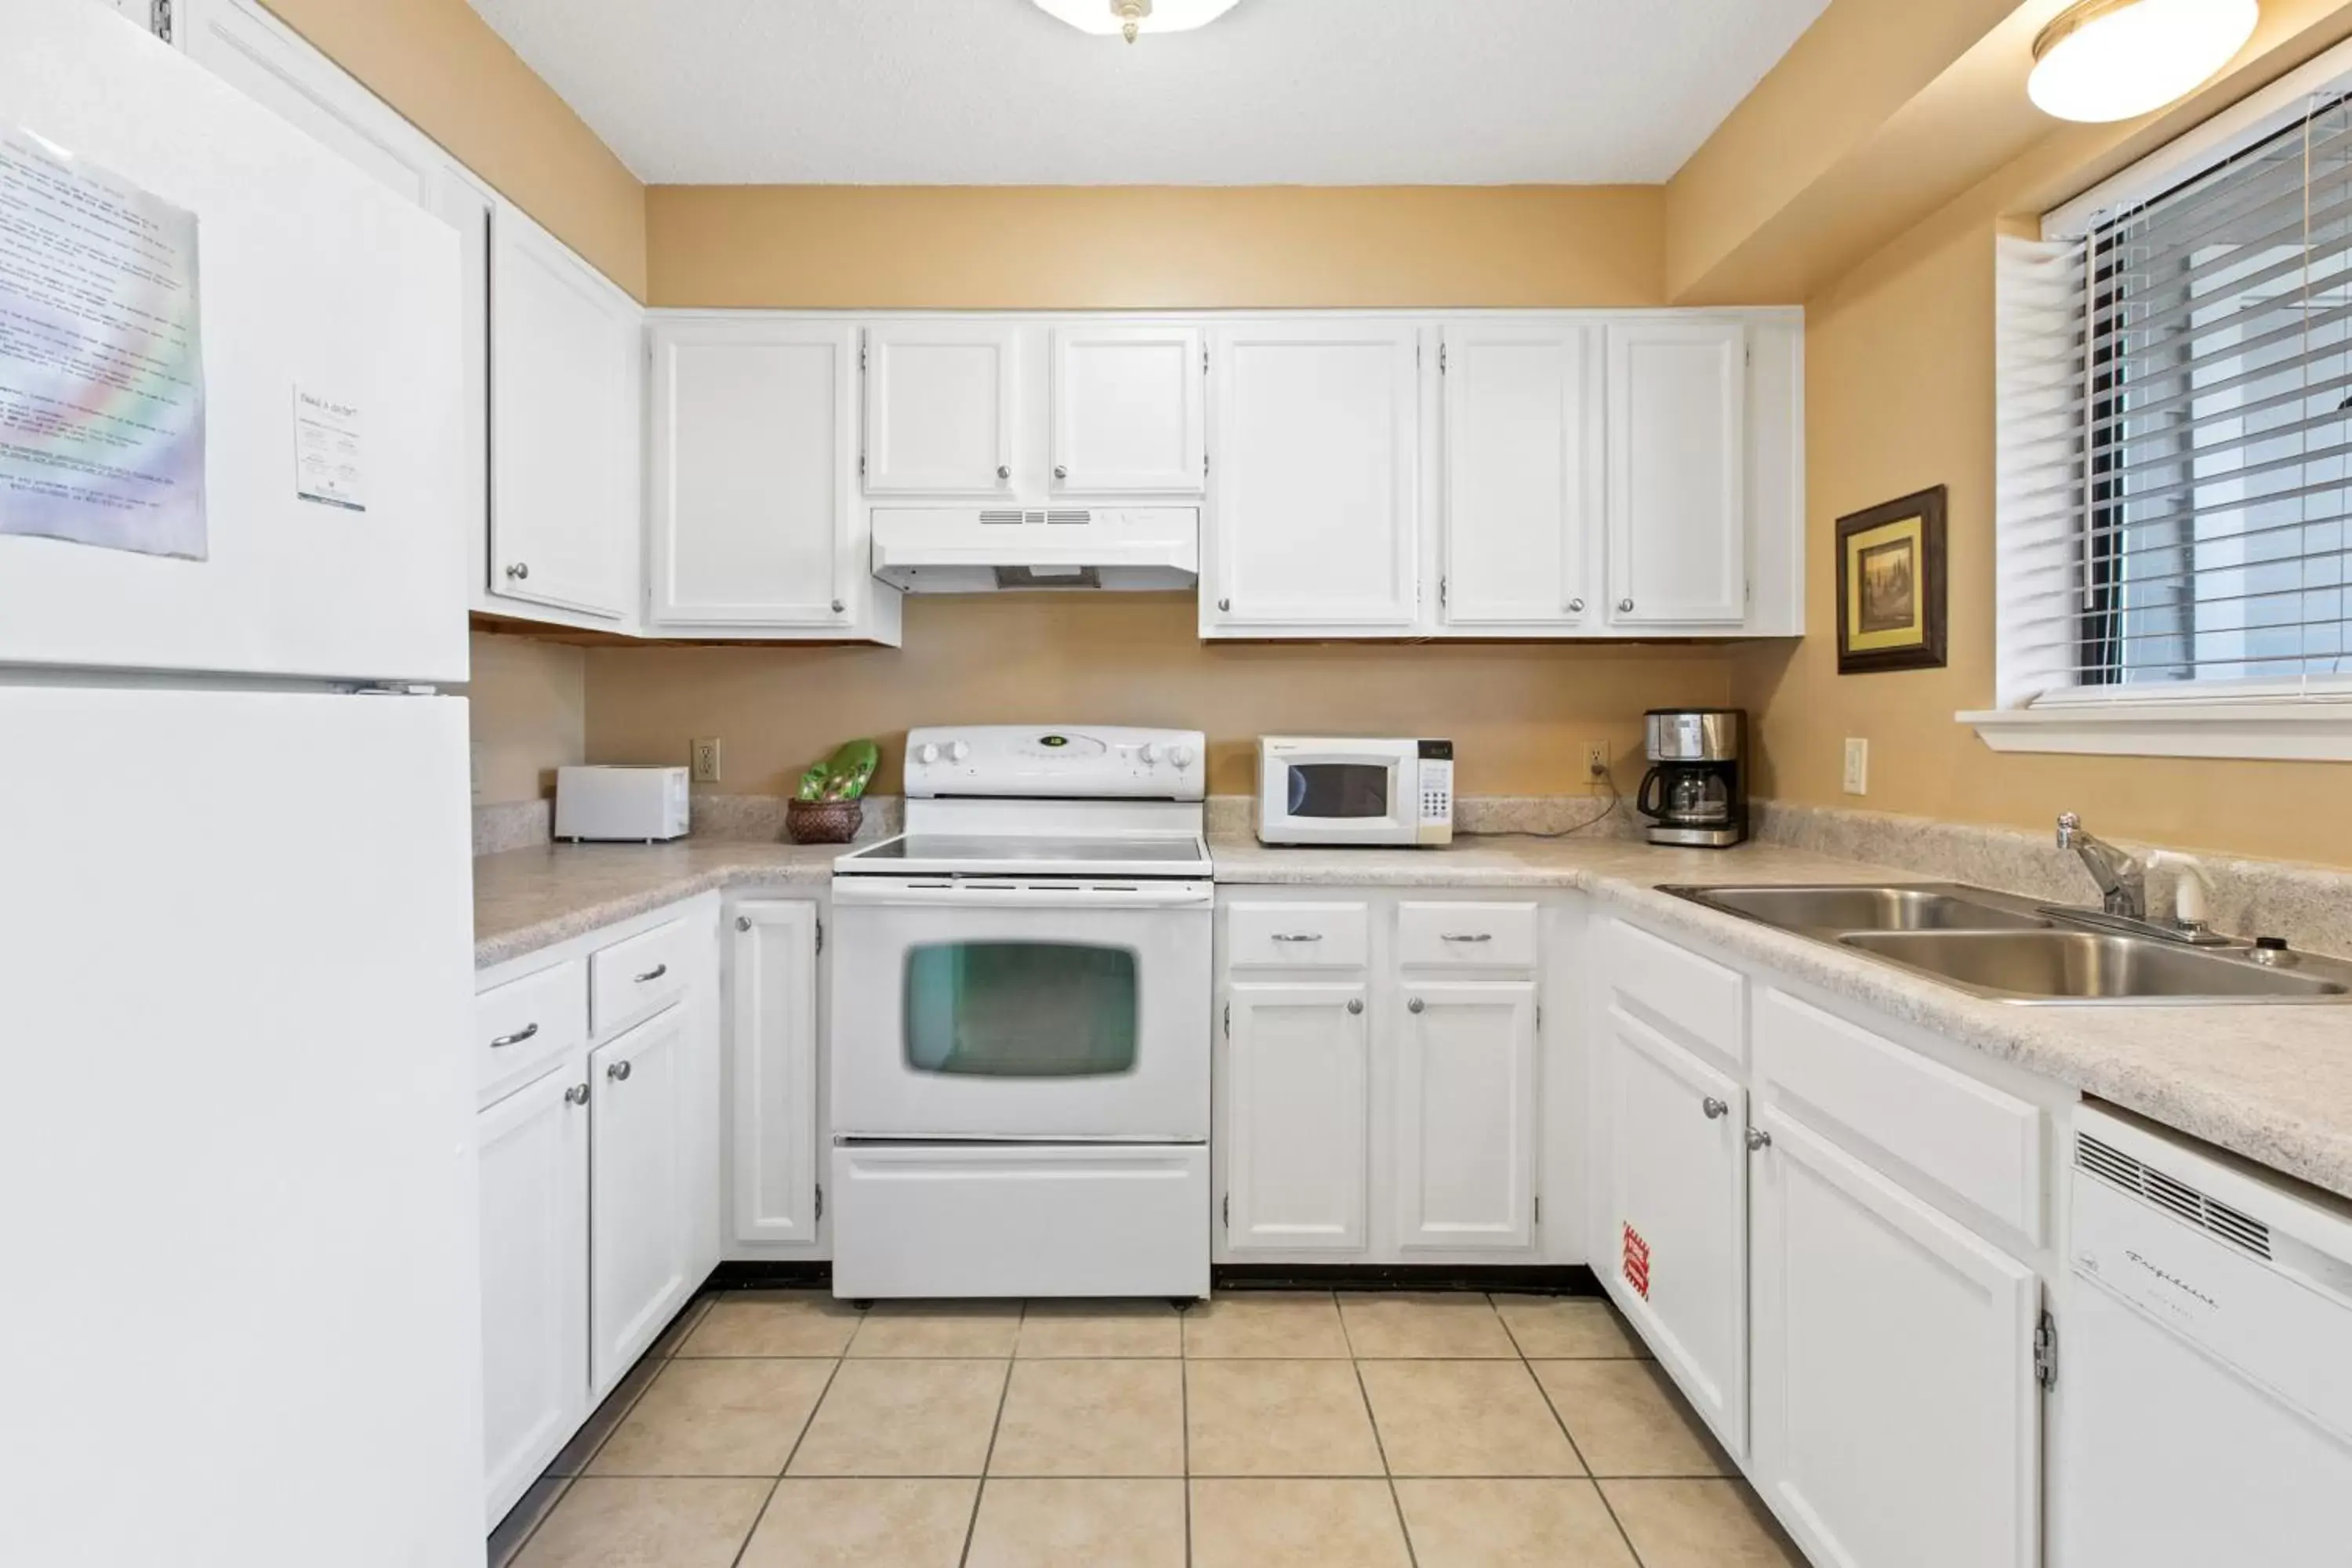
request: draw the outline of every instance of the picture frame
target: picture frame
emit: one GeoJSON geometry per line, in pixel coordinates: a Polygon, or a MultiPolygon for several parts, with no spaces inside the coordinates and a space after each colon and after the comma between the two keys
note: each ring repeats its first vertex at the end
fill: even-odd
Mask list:
{"type": "Polygon", "coordinates": [[[1947,664],[1947,489],[1939,485],[1837,519],[1835,531],[1838,672],[1843,675],[1938,668],[1947,664]]]}

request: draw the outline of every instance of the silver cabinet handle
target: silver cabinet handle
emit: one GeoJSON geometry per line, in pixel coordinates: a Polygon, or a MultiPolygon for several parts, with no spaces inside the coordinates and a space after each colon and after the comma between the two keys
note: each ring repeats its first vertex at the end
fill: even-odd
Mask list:
{"type": "Polygon", "coordinates": [[[1217,608],[1222,612],[1229,612],[1231,608],[1231,598],[1220,598],[1217,602],[1217,608]]]}
{"type": "Polygon", "coordinates": [[[519,1031],[494,1037],[489,1043],[491,1049],[504,1048],[533,1038],[540,1031],[540,1026],[533,1021],[519,1031]]]}
{"type": "Polygon", "coordinates": [[[1303,933],[1277,932],[1273,934],[1272,940],[1277,942],[1289,943],[1319,942],[1323,938],[1320,933],[1303,933]]]}
{"type": "Polygon", "coordinates": [[[845,600],[835,598],[830,602],[831,612],[836,616],[845,612],[845,600]]]}
{"type": "Polygon", "coordinates": [[[1702,1106],[1706,1117],[1710,1120],[1720,1119],[1727,1115],[1729,1108],[1727,1102],[1720,1099],[1711,1096],[1703,1098],[1702,1106]]]}
{"type": "Polygon", "coordinates": [[[1751,1152],[1758,1152],[1771,1146],[1772,1139],[1770,1133],[1764,1130],[1757,1128],[1749,1128],[1746,1134],[1746,1146],[1751,1152]]]}
{"type": "Polygon", "coordinates": [[[590,1089],[587,1083],[583,1082],[565,1089],[564,1099],[566,1103],[574,1106],[584,1105],[588,1102],[590,1096],[590,1089]]]}
{"type": "Polygon", "coordinates": [[[1585,607],[1585,601],[1580,597],[1570,600],[1566,608],[1571,613],[1581,613],[1585,607]]]}
{"type": "Polygon", "coordinates": [[[632,1065],[628,1060],[620,1060],[607,1066],[607,1078],[615,1081],[625,1081],[631,1076],[632,1065]]]}
{"type": "Polygon", "coordinates": [[[1475,932],[1467,933],[1451,932],[1441,934],[1441,940],[1447,942],[1461,943],[1485,943],[1493,940],[1490,932],[1475,932]]]}
{"type": "Polygon", "coordinates": [[[662,978],[667,972],[667,963],[656,964],[654,969],[635,975],[634,980],[638,984],[645,984],[662,978]]]}
{"type": "Polygon", "coordinates": [[[520,581],[529,578],[530,571],[527,563],[519,562],[509,564],[505,569],[505,574],[511,580],[520,581]]]}
{"type": "Polygon", "coordinates": [[[1054,478],[1058,480],[1066,480],[1068,476],[1068,470],[1066,465],[1056,465],[1053,470],[1054,478]]]}
{"type": "Polygon", "coordinates": [[[1634,608],[1634,602],[1631,597],[1620,599],[1616,608],[1622,613],[1632,612],[1634,608]]]}
{"type": "Polygon", "coordinates": [[[739,931],[747,932],[752,929],[752,922],[748,916],[739,915],[734,925],[739,931]]]}
{"type": "Polygon", "coordinates": [[[996,470],[996,476],[1001,480],[1009,479],[1011,470],[1008,465],[999,465],[996,470]]]}
{"type": "Polygon", "coordinates": [[[1407,1005],[1408,1011],[1413,1014],[1421,1014],[1424,1009],[1424,1001],[1418,996],[1409,999],[1407,1005]]]}

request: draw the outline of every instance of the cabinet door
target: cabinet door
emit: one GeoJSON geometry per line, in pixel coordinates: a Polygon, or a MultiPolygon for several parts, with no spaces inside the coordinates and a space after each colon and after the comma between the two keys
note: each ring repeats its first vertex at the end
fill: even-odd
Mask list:
{"type": "Polygon", "coordinates": [[[640,310],[619,290],[522,215],[502,203],[493,215],[491,254],[491,594],[506,598],[618,620],[626,615],[634,592],[640,510],[637,488],[641,366],[640,310]]]}
{"type": "Polygon", "coordinates": [[[1603,1283],[1726,1447],[1736,1456],[1745,1452],[1748,1330],[1746,1281],[1748,1156],[1744,1148],[1746,1093],[1738,1084],[1640,1018],[1613,1004],[1604,1013],[1596,1142],[1602,1152],[1602,1231],[1593,1241],[1603,1283]]]}
{"type": "Polygon", "coordinates": [[[1754,1437],[1750,1476],[1813,1562],[1855,1568],[2029,1568],[2038,1561],[2041,1412],[2032,1361],[2039,1294],[2035,1274],[1782,1113],[1767,1110],[1757,1120],[1772,1142],[1756,1156],[1754,1184],[1754,1437]]]}
{"type": "Polygon", "coordinates": [[[595,1397],[608,1391],[684,1302],[696,1281],[689,1277],[693,1205],[688,1152],[694,1131],[689,1089],[695,1076],[688,1031],[695,1009],[682,1003],[592,1052],[589,1060],[592,1115],[591,1247],[591,1375],[595,1397]]]}
{"type": "Polygon", "coordinates": [[[910,322],[870,326],[865,331],[866,420],[865,489],[870,494],[984,495],[1010,490],[1016,408],[1017,329],[992,324],[910,322]]]}
{"type": "Polygon", "coordinates": [[[1390,1164],[1397,1174],[1397,1245],[1409,1249],[1486,1250],[1527,1247],[1533,1240],[1537,1041],[1535,984],[1523,982],[1406,984],[1396,1059],[1395,1148],[1390,1164]]]}
{"type": "Polygon", "coordinates": [[[501,1518],[553,1458],[587,1413],[589,1116],[577,1058],[480,1112],[478,1124],[488,1527],[501,1518]]]}
{"type": "Polygon", "coordinates": [[[1230,986],[1225,1129],[1225,1224],[1229,1251],[1361,1251],[1366,1244],[1366,1142],[1368,1113],[1367,988],[1362,984],[1243,984],[1230,986]]]}
{"type": "Polygon", "coordinates": [[[1175,325],[1091,325],[1053,329],[1051,335],[1051,432],[1052,487],[1057,493],[1200,493],[1205,482],[1205,378],[1202,332],[1196,328],[1175,325]]]}
{"type": "Polygon", "coordinates": [[[867,574],[854,552],[856,418],[854,328],[825,323],[744,321],[660,325],[652,334],[651,512],[652,615],[658,623],[845,626],[850,618],[854,574],[867,574]]]}
{"type": "Polygon", "coordinates": [[[1745,326],[1739,321],[1641,321],[1608,328],[1608,571],[1611,622],[1617,625],[1738,623],[1745,614],[1745,326]]]}
{"type": "Polygon", "coordinates": [[[1444,348],[1445,502],[1442,616],[1448,626],[1576,626],[1587,620],[1588,569],[1602,505],[1593,331],[1584,327],[1480,322],[1446,327],[1444,348]]]}
{"type": "Polygon", "coordinates": [[[740,904],[730,936],[730,1032],[732,1178],[732,1236],[739,1242],[814,1243],[817,1235],[817,1136],[815,1059],[815,906],[808,902],[763,902],[740,904]]]}
{"type": "Polygon", "coordinates": [[[1416,330],[1411,324],[1366,321],[1281,322],[1221,329],[1213,335],[1210,392],[1215,436],[1212,469],[1213,549],[1202,597],[1204,631],[1324,627],[1407,628],[1418,620],[1418,367],[1416,330]]]}

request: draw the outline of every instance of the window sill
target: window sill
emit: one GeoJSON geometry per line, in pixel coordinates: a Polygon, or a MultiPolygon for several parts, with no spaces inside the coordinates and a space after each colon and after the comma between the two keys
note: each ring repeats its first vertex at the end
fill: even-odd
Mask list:
{"type": "Polygon", "coordinates": [[[2102,704],[2073,703],[1957,713],[1958,721],[1972,725],[1988,746],[1998,752],[2173,757],[2352,762],[2352,700],[2300,700],[2204,702],[2120,701],[2102,704]]]}

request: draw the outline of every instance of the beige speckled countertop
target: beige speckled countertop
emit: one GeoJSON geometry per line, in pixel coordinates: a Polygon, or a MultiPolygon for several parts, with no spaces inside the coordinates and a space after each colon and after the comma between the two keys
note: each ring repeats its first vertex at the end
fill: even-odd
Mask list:
{"type": "MultiPolygon", "coordinates": [[[[1244,838],[1212,837],[1216,879],[1228,884],[1580,889],[1668,935],[1682,935],[2121,1106],[2347,1197],[2352,1197],[2352,1005],[2028,1007],[1987,1001],[1837,947],[1715,912],[1656,890],[1661,884],[1933,879],[1762,843],[1724,851],[1664,849],[1620,839],[1473,838],[1440,850],[1277,849],[1244,838]]],[[[484,967],[713,888],[822,885],[842,847],[690,841],[672,846],[564,846],[513,851],[476,859],[477,963],[484,967]]]]}

